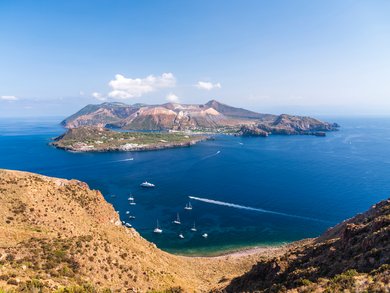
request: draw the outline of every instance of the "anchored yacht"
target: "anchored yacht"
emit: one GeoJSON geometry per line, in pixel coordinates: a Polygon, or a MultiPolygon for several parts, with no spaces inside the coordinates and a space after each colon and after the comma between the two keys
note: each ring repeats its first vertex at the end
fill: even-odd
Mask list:
{"type": "Polygon", "coordinates": [[[190,202],[187,204],[186,205],[184,208],[186,210],[192,210],[192,206],[190,202]]]}
{"type": "Polygon", "coordinates": [[[179,237],[180,239],[184,239],[184,235],[181,233],[180,232],[179,237]]]}
{"type": "Polygon", "coordinates": [[[146,188],[154,188],[155,186],[155,185],[149,182],[146,181],[142,183],[141,182],[140,186],[146,188]]]}
{"type": "Polygon", "coordinates": [[[177,218],[172,222],[175,224],[176,224],[180,225],[181,223],[179,215],[179,213],[177,213],[177,218]]]}
{"type": "Polygon", "coordinates": [[[190,230],[194,232],[198,231],[197,230],[195,225],[195,221],[193,226],[190,230]]]}
{"type": "Polygon", "coordinates": [[[157,224],[155,229],[152,231],[155,233],[160,234],[164,231],[159,227],[159,222],[157,219],[157,224]]]}

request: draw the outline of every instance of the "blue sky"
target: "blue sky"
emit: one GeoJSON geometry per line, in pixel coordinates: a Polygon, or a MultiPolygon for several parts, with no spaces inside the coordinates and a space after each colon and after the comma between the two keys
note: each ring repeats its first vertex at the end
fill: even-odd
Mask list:
{"type": "Polygon", "coordinates": [[[163,103],[169,100],[187,103],[204,103],[213,98],[225,103],[262,112],[305,114],[311,115],[322,114],[357,115],[361,114],[390,115],[390,0],[359,0],[233,1],[158,1],[102,0],[12,1],[0,0],[0,116],[69,115],[86,104],[112,100],[128,103],[163,103]]]}

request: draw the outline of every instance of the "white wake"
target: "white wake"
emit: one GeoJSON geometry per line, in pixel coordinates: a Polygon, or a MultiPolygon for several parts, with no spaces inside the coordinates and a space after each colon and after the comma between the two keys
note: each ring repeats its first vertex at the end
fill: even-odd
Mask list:
{"type": "Polygon", "coordinates": [[[240,209],[248,210],[258,212],[271,214],[283,216],[287,217],[291,217],[301,219],[314,221],[321,222],[329,222],[327,221],[314,218],[296,215],[279,212],[263,209],[240,205],[232,203],[224,202],[216,200],[210,199],[191,196],[189,196],[189,198],[195,200],[207,203],[212,204],[223,206],[240,209]]]}

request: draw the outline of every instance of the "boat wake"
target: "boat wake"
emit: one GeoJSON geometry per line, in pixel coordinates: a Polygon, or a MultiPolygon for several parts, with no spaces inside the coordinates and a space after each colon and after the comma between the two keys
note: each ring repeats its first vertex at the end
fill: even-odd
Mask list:
{"type": "Polygon", "coordinates": [[[246,206],[225,202],[220,201],[211,199],[189,196],[189,198],[195,200],[207,203],[212,204],[223,206],[240,209],[248,210],[258,212],[271,214],[288,217],[296,218],[300,219],[313,221],[327,223],[331,223],[331,222],[324,220],[308,217],[290,214],[274,211],[246,206]]]}
{"type": "Polygon", "coordinates": [[[216,153],[206,156],[203,158],[202,159],[202,160],[210,158],[216,156],[221,153],[221,151],[217,151],[216,153]]]}

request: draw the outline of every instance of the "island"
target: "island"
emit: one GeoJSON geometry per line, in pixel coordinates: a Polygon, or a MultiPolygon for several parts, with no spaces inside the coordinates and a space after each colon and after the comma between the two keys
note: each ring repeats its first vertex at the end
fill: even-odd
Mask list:
{"type": "Polygon", "coordinates": [[[187,147],[193,145],[198,142],[208,139],[208,137],[204,135],[187,135],[183,133],[169,132],[126,132],[114,131],[103,127],[89,126],[81,126],[83,127],[74,128],[67,130],[67,132],[56,138],[50,143],[54,146],[61,149],[78,152],[96,152],[119,151],[139,151],[156,150],[179,147],[187,147]]]}

